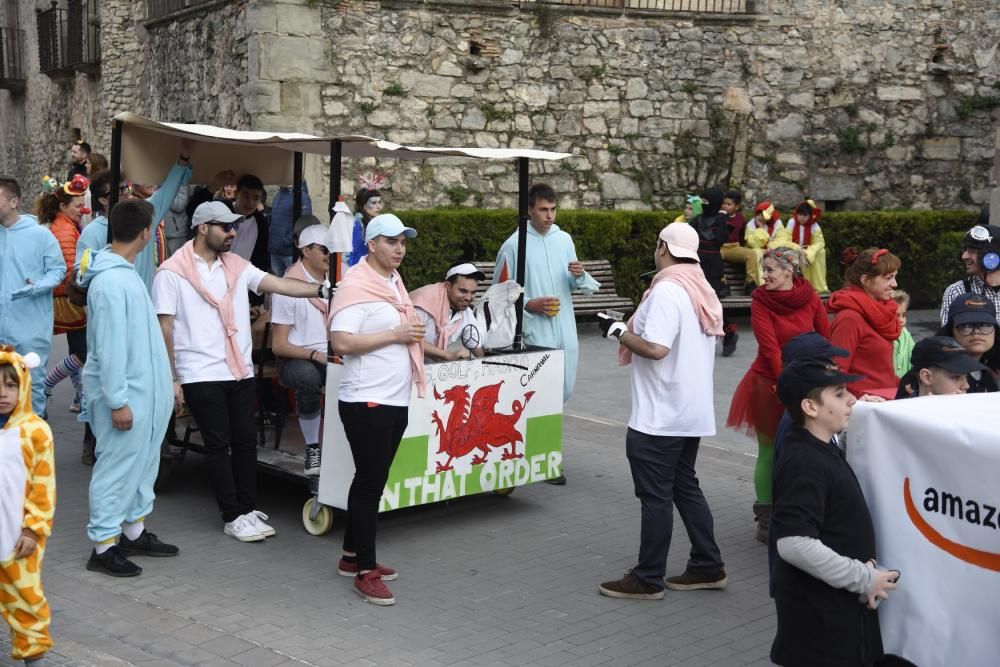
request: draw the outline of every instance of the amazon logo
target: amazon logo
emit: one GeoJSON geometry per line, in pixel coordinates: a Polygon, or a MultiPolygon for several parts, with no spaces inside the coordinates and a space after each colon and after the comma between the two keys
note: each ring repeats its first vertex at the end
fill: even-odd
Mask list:
{"type": "MultiPolygon", "coordinates": [[[[936,547],[965,562],[991,571],[1000,572],[1000,554],[977,549],[967,546],[943,536],[923,517],[912,498],[910,491],[910,481],[908,477],[904,479],[903,491],[906,514],[923,537],[936,547]]],[[[997,530],[998,526],[997,507],[969,499],[964,500],[959,496],[930,487],[925,490],[922,505],[925,512],[941,514],[967,523],[997,530]]]]}

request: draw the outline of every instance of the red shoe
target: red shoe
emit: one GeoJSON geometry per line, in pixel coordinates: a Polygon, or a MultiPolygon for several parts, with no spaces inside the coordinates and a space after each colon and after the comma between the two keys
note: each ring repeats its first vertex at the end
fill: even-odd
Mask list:
{"type": "Polygon", "coordinates": [[[373,570],[363,575],[359,575],[354,578],[354,590],[367,602],[382,606],[394,605],[395,599],[392,594],[383,582],[377,570],[373,570]]]}
{"type": "MultiPolygon", "coordinates": [[[[358,568],[357,561],[348,562],[342,558],[338,564],[338,574],[342,576],[355,577],[358,573],[358,568]]],[[[380,574],[383,581],[390,581],[395,580],[399,577],[397,571],[380,563],[376,563],[376,571],[380,574]]]]}

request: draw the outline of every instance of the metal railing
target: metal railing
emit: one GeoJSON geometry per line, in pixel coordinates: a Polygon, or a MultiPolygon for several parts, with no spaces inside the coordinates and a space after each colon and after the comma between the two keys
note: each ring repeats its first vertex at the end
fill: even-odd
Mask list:
{"type": "Polygon", "coordinates": [[[532,0],[541,4],[548,4],[628,10],[642,10],[672,12],[685,12],[735,14],[753,14],[763,4],[763,0],[532,0]]]}
{"type": "Polygon", "coordinates": [[[14,28],[0,27],[0,86],[12,82],[23,82],[25,78],[22,49],[24,41],[24,31],[14,28]]]}
{"type": "Polygon", "coordinates": [[[96,0],[67,0],[67,9],[59,8],[57,0],[52,0],[49,10],[37,10],[37,23],[40,70],[47,74],[67,74],[78,69],[85,69],[89,66],[97,66],[100,62],[100,24],[96,0]]]}
{"type": "Polygon", "coordinates": [[[161,18],[178,11],[206,3],[211,0],[148,0],[147,5],[147,20],[161,18]]]}

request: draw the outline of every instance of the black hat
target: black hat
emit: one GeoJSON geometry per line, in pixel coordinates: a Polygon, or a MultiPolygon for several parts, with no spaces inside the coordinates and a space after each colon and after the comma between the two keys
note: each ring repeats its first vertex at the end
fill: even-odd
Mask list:
{"type": "Polygon", "coordinates": [[[798,405],[813,389],[852,383],[864,379],[865,375],[846,374],[841,371],[838,366],[828,359],[810,358],[804,358],[786,365],[777,382],[777,395],[783,405],[787,406],[798,405]]]}
{"type": "Polygon", "coordinates": [[[968,230],[963,240],[963,247],[967,248],[976,249],[985,248],[1000,242],[1000,227],[993,225],[988,225],[978,224],[968,230]]]}
{"type": "Polygon", "coordinates": [[[941,368],[951,373],[966,374],[977,371],[988,370],[986,366],[975,360],[954,338],[945,336],[934,336],[919,341],[914,347],[911,357],[912,370],[918,371],[924,368],[941,368]]]}
{"type": "Polygon", "coordinates": [[[844,357],[849,356],[848,350],[834,346],[823,336],[815,332],[798,335],[789,340],[784,346],[781,351],[782,364],[786,365],[803,359],[814,358],[829,360],[836,356],[844,357]]]}
{"type": "Polygon", "coordinates": [[[987,323],[998,324],[995,305],[984,296],[972,293],[962,293],[952,301],[949,308],[949,319],[953,325],[962,324],[976,324],[987,323]]]}

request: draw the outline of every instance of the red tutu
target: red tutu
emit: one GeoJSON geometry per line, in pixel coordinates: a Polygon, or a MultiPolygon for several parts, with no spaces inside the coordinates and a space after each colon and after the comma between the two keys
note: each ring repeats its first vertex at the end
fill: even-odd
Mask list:
{"type": "Polygon", "coordinates": [[[750,370],[745,375],[734,393],[726,426],[735,430],[745,430],[748,436],[754,436],[757,432],[773,440],[784,409],[775,393],[773,380],[758,372],[750,370]]]}

